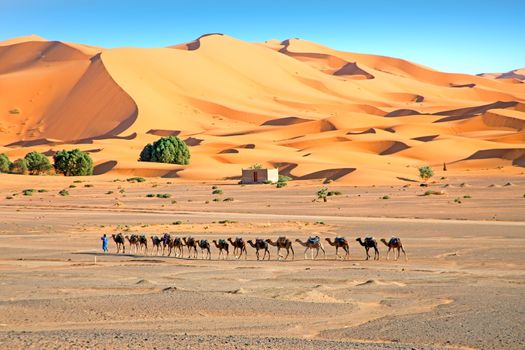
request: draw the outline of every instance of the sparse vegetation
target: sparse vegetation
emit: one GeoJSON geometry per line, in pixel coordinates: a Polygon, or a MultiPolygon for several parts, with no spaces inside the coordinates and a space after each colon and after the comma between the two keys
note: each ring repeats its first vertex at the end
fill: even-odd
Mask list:
{"type": "Polygon", "coordinates": [[[106,194],[109,195],[113,194],[115,192],[111,191],[107,191],[106,194]]]}
{"type": "Polygon", "coordinates": [[[172,200],[171,203],[171,204],[175,204],[178,202],[176,200],[172,200]]]}
{"type": "Polygon", "coordinates": [[[92,184],[85,184],[84,187],[87,188],[91,188],[95,186],[92,184]]]}
{"type": "Polygon", "coordinates": [[[237,221],[227,220],[219,220],[218,223],[221,224],[230,224],[237,223],[237,221]]]}
{"type": "Polygon", "coordinates": [[[61,196],[69,196],[69,194],[68,190],[64,189],[58,192],[60,193],[57,193],[61,196]]]}
{"type": "Polygon", "coordinates": [[[461,204],[462,202],[460,198],[458,197],[459,198],[455,198],[454,201],[456,203],[461,204]]]}
{"type": "Polygon", "coordinates": [[[225,202],[230,201],[234,201],[234,198],[230,197],[228,197],[222,200],[225,202]]]}
{"type": "Polygon", "coordinates": [[[155,197],[155,194],[146,194],[146,197],[151,198],[155,197]]]}
{"type": "Polygon", "coordinates": [[[434,173],[432,168],[428,166],[423,166],[418,169],[420,178],[426,183],[429,179],[433,177],[434,173]]]}
{"type": "Polygon", "coordinates": [[[214,185],[212,186],[212,190],[218,189],[218,186],[214,185]]]}
{"type": "Polygon", "coordinates": [[[14,198],[11,196],[6,196],[5,199],[10,200],[14,198]]]}
{"type": "Polygon", "coordinates": [[[423,196],[436,195],[443,195],[446,193],[442,191],[428,190],[423,194],[423,196]]]}
{"type": "Polygon", "coordinates": [[[218,202],[221,200],[218,198],[214,198],[213,200],[214,202],[218,202]]]}
{"type": "Polygon", "coordinates": [[[171,196],[171,194],[163,193],[165,194],[157,194],[156,196],[159,198],[170,198],[171,196]]]}
{"type": "Polygon", "coordinates": [[[181,225],[182,223],[182,221],[178,220],[172,223],[174,225],[181,225]]]}
{"type": "Polygon", "coordinates": [[[257,163],[256,163],[252,165],[248,168],[251,169],[261,169],[264,167],[261,164],[257,163]]]}
{"type": "Polygon", "coordinates": [[[325,222],[323,221],[317,221],[313,224],[318,225],[325,225],[325,222]]]}
{"type": "Polygon", "coordinates": [[[36,192],[43,193],[45,193],[49,191],[46,189],[40,189],[36,192]]]}
{"type": "Polygon", "coordinates": [[[77,186],[73,184],[69,185],[69,188],[76,188],[77,186]]]}
{"type": "Polygon", "coordinates": [[[54,156],[54,166],[57,173],[60,173],[66,176],[85,176],[93,174],[93,162],[89,154],[78,149],[68,151],[64,150],[57,152],[54,156]]]}
{"type": "Polygon", "coordinates": [[[0,154],[0,173],[8,173],[10,170],[11,162],[7,156],[8,155],[2,154],[0,154]]]}
{"type": "Polygon", "coordinates": [[[464,195],[463,198],[466,199],[470,199],[473,198],[469,195],[464,195]]]}
{"type": "Polygon", "coordinates": [[[277,182],[276,184],[276,188],[281,188],[287,186],[287,183],[285,182],[277,182]]]}
{"type": "Polygon", "coordinates": [[[381,199],[386,200],[390,199],[390,196],[386,195],[385,194],[382,198],[381,196],[381,199]]]}
{"type": "Polygon", "coordinates": [[[327,194],[327,196],[338,196],[343,194],[339,191],[329,191],[327,194]]]}
{"type": "Polygon", "coordinates": [[[189,164],[190,156],[190,152],[186,143],[175,136],[166,136],[168,137],[163,137],[151,144],[146,145],[140,154],[140,161],[155,162],[177,164],[185,165],[189,164]]]}
{"type": "Polygon", "coordinates": [[[317,199],[321,199],[325,202],[327,202],[328,190],[328,188],[324,187],[319,190],[318,190],[316,194],[317,194],[317,199]]]}
{"type": "Polygon", "coordinates": [[[281,188],[286,186],[288,181],[291,181],[292,179],[293,178],[283,175],[279,175],[277,184],[276,185],[277,188],[281,188]]]}
{"type": "Polygon", "coordinates": [[[270,180],[265,180],[264,179],[263,184],[271,184],[274,183],[270,180]]]}
{"type": "Polygon", "coordinates": [[[22,192],[23,195],[26,196],[32,196],[32,194],[33,194],[35,190],[33,189],[24,189],[22,192]]]}
{"type": "Polygon", "coordinates": [[[212,194],[215,195],[222,195],[223,193],[224,192],[220,189],[216,189],[212,191],[212,194]]]}
{"type": "Polygon", "coordinates": [[[28,173],[28,169],[26,160],[24,159],[18,159],[16,160],[10,164],[10,168],[9,169],[11,173],[15,174],[19,174],[23,175],[28,173]]]}
{"type": "Polygon", "coordinates": [[[73,183],[81,183],[84,181],[80,180],[77,180],[73,181],[73,183]]]}
{"type": "Polygon", "coordinates": [[[13,108],[9,110],[9,114],[16,115],[20,114],[21,112],[20,108],[13,108]]]}
{"type": "Polygon", "coordinates": [[[132,178],[127,178],[126,181],[128,182],[135,183],[139,183],[147,181],[144,179],[146,178],[140,177],[130,177],[132,178]]]}

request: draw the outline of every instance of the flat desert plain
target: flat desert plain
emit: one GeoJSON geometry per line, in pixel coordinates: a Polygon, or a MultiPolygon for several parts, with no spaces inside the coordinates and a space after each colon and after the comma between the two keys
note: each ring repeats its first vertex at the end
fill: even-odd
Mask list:
{"type": "Polygon", "coordinates": [[[210,349],[523,349],[525,345],[525,259],[525,177],[492,170],[491,175],[464,172],[469,176],[447,176],[423,189],[416,183],[386,186],[323,185],[320,180],[290,181],[284,189],[269,185],[238,185],[235,181],[197,182],[154,178],[135,184],[113,175],[78,177],[0,175],[0,343],[2,349],[210,349]],[[327,258],[304,259],[303,248],[294,242],[295,260],[278,261],[275,247],[270,247],[271,261],[256,261],[255,251],[249,246],[247,259],[218,260],[216,248],[212,247],[212,260],[188,259],[186,249],[183,258],[152,255],[151,244],[148,255],[131,253],[117,254],[115,244],[111,240],[109,253],[101,253],[100,235],[117,233],[159,235],[165,232],[208,240],[239,236],[246,239],[288,237],[293,240],[316,234],[322,236],[327,258]],[[400,236],[409,258],[386,261],[386,246],[379,241],[380,261],[365,260],[365,251],[354,239],[368,235],[379,239],[400,236]],[[343,235],[350,241],[350,260],[336,259],[334,248],[323,239],[343,235]],[[342,193],[323,201],[312,201],[322,185],[342,193]],[[147,198],[147,194],[171,194],[171,198],[147,198]],[[423,196],[426,190],[443,191],[440,195],[423,196]],[[223,195],[212,195],[212,185],[222,189],[223,195]],[[31,196],[22,195],[23,189],[35,189],[31,196]],[[58,196],[61,189],[69,190],[69,196],[58,196]]]}

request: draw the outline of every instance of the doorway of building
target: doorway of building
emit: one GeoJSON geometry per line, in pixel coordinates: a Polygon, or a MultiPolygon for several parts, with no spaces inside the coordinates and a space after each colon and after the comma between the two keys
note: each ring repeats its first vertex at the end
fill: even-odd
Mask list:
{"type": "Polygon", "coordinates": [[[258,182],[258,174],[259,173],[255,172],[253,174],[253,180],[254,182],[258,182]]]}

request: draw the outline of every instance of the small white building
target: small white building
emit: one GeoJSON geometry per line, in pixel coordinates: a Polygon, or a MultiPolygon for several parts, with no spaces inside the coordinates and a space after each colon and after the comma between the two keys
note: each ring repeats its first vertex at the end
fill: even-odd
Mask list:
{"type": "Polygon", "coordinates": [[[274,183],[278,182],[279,178],[278,169],[274,168],[270,169],[264,168],[258,169],[242,169],[242,177],[241,182],[244,184],[248,184],[263,183],[269,181],[274,183]]]}

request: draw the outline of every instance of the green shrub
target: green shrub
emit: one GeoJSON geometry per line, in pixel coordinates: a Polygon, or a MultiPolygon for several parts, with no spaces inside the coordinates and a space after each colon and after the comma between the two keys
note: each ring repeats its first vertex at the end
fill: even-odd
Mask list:
{"type": "Polygon", "coordinates": [[[49,191],[46,189],[39,189],[38,192],[40,193],[44,193],[49,191]]]}
{"type": "Polygon", "coordinates": [[[325,222],[323,221],[317,221],[313,224],[318,225],[325,225],[325,222]]]}
{"type": "Polygon", "coordinates": [[[28,170],[27,163],[25,159],[18,159],[16,160],[10,164],[10,172],[14,174],[27,174],[28,170]]]}
{"type": "Polygon", "coordinates": [[[171,196],[171,194],[170,194],[164,193],[166,194],[157,194],[156,196],[159,198],[170,198],[171,196]]]}
{"type": "Polygon", "coordinates": [[[287,186],[287,183],[285,182],[277,182],[276,184],[276,188],[281,188],[287,186]]]}
{"type": "Polygon", "coordinates": [[[263,184],[272,184],[274,183],[270,180],[265,180],[264,179],[263,184]]]}
{"type": "Polygon", "coordinates": [[[140,155],[140,160],[142,161],[166,163],[186,165],[189,164],[190,154],[189,149],[185,142],[174,136],[169,136],[167,137],[163,137],[151,144],[145,146],[140,155]]]}
{"type": "Polygon", "coordinates": [[[283,175],[279,175],[278,180],[278,182],[287,182],[292,180],[292,178],[288,176],[283,175]]]}
{"type": "Polygon", "coordinates": [[[172,200],[171,203],[171,204],[175,204],[178,202],[176,200],[172,200]]]}
{"type": "Polygon", "coordinates": [[[14,198],[11,196],[8,196],[4,197],[8,200],[10,200],[14,198]]]}
{"type": "Polygon", "coordinates": [[[261,164],[257,163],[256,163],[252,165],[248,168],[251,169],[261,169],[264,167],[261,164]]]}
{"type": "Polygon", "coordinates": [[[2,154],[0,154],[0,173],[8,173],[10,170],[11,162],[7,156],[8,155],[2,154]]]}
{"type": "Polygon", "coordinates": [[[77,180],[73,181],[73,183],[81,183],[84,181],[80,180],[77,180]]]}
{"type": "Polygon", "coordinates": [[[63,174],[66,176],[84,176],[93,174],[93,162],[89,154],[78,149],[68,151],[64,150],[57,152],[54,156],[54,164],[56,172],[63,174]]]}
{"type": "Polygon", "coordinates": [[[418,169],[419,171],[419,175],[424,182],[426,183],[434,174],[433,170],[431,167],[427,166],[423,166],[418,169]]]}
{"type": "Polygon", "coordinates": [[[386,200],[390,199],[390,196],[386,195],[385,195],[382,197],[380,198],[386,200]]]}
{"type": "Polygon", "coordinates": [[[109,195],[115,193],[112,191],[107,191],[106,194],[109,195]]]}
{"type": "Polygon", "coordinates": [[[228,198],[223,199],[224,202],[233,201],[234,201],[234,198],[230,197],[226,197],[228,198]]]}
{"type": "Polygon", "coordinates": [[[179,220],[172,223],[174,225],[181,225],[182,223],[183,222],[179,220]]]}
{"type": "Polygon", "coordinates": [[[317,194],[317,199],[321,199],[325,202],[327,202],[328,190],[328,188],[324,187],[319,190],[318,190],[316,194],[317,194]]]}
{"type": "Polygon", "coordinates": [[[212,188],[212,190],[218,189],[219,187],[215,185],[214,185],[210,188],[212,188]]]}
{"type": "Polygon", "coordinates": [[[213,200],[214,202],[218,202],[221,200],[218,198],[214,198],[213,200]]]}
{"type": "Polygon", "coordinates": [[[95,186],[92,184],[85,184],[84,187],[87,188],[91,188],[95,186]]]}
{"type": "Polygon", "coordinates": [[[463,198],[466,199],[470,199],[473,198],[469,195],[464,195],[463,198]]]}
{"type": "Polygon", "coordinates": [[[9,114],[17,115],[21,113],[21,110],[18,108],[14,108],[9,110],[9,114]]]}
{"type": "Polygon", "coordinates": [[[22,191],[22,194],[25,196],[32,196],[32,194],[33,194],[35,190],[33,189],[26,189],[22,191]]]}
{"type": "Polygon", "coordinates": [[[146,181],[145,178],[141,177],[133,177],[126,179],[127,182],[138,183],[144,182],[146,181]]]}
{"type": "Polygon", "coordinates": [[[155,197],[155,194],[147,194],[146,197],[151,198],[155,197]]]}
{"type": "Polygon", "coordinates": [[[216,189],[212,191],[212,194],[215,195],[219,195],[223,194],[223,191],[220,189],[216,189]]]}
{"type": "Polygon", "coordinates": [[[69,185],[69,188],[76,188],[77,186],[73,184],[69,185]]]}
{"type": "Polygon", "coordinates": [[[455,197],[454,202],[460,204],[463,202],[459,199],[461,198],[456,198],[455,197]]]}
{"type": "Polygon", "coordinates": [[[125,189],[120,189],[119,192],[120,193],[122,194],[125,193],[125,189]]]}
{"type": "Polygon", "coordinates": [[[69,196],[69,194],[68,190],[64,189],[58,192],[60,193],[57,193],[61,196],[69,196]]]}

